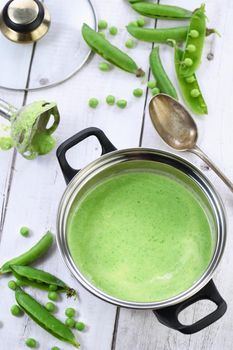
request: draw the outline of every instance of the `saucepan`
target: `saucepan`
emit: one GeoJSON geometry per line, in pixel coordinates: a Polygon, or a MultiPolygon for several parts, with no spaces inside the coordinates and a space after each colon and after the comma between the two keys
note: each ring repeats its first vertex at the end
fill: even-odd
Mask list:
{"type": "Polygon", "coordinates": [[[87,128],[67,140],[58,148],[57,153],[58,160],[67,185],[59,206],[57,217],[57,240],[60,252],[67,266],[79,283],[97,297],[105,301],[121,307],[143,310],[150,309],[161,323],[184,334],[193,334],[212,324],[223,316],[227,308],[226,303],[219,293],[212,279],[214,273],[223,255],[226,238],[226,217],[223,205],[219,196],[209,180],[192,164],[174,154],[155,149],[141,148],[133,148],[117,150],[102,131],[96,128],[87,128]],[[74,262],[69,247],[67,237],[67,221],[74,200],[81,200],[90,189],[101,181],[126,171],[138,170],[146,172],[156,171],[165,173],[174,178],[192,191],[203,201],[211,216],[213,224],[211,230],[213,250],[209,264],[198,279],[187,289],[177,295],[173,295],[167,299],[147,302],[123,300],[97,288],[91,280],[81,272],[78,264],[74,262]],[[90,136],[96,136],[102,148],[102,155],[81,170],[73,169],[67,161],[66,152],[79,143],[90,136]],[[181,323],[178,318],[180,311],[201,300],[210,300],[217,306],[215,310],[193,324],[186,325],[181,323]]]}

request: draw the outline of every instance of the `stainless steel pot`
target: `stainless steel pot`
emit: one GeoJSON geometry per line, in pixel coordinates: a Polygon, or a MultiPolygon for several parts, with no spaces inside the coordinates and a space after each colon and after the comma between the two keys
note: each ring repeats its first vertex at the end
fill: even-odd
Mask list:
{"type": "Polygon", "coordinates": [[[170,153],[152,149],[140,148],[133,148],[118,151],[107,138],[103,132],[96,128],[88,128],[78,133],[63,143],[57,150],[57,155],[63,174],[68,185],[62,197],[59,207],[57,221],[57,241],[62,256],[69,269],[75,277],[85,288],[98,297],[106,301],[122,307],[141,309],[152,309],[159,321],[165,325],[186,334],[191,334],[199,331],[208,326],[223,316],[227,309],[227,305],[218,292],[211,278],[221,259],[224,249],[226,237],[226,222],[224,209],[221,200],[212,185],[200,171],[187,161],[170,153]],[[66,228],[67,220],[71,206],[75,198],[80,200],[87,190],[103,179],[118,173],[131,169],[149,171],[162,171],[174,176],[194,191],[204,203],[213,220],[212,238],[215,247],[211,262],[206,270],[200,278],[191,288],[176,296],[166,300],[151,303],[131,302],[113,297],[96,288],[79,270],[72,259],[67,242],[67,232],[66,228]],[[71,148],[86,138],[93,135],[96,136],[100,143],[102,148],[102,156],[81,170],[75,170],[68,163],[66,157],[66,152],[71,148]],[[178,316],[181,311],[190,305],[202,299],[212,300],[217,306],[216,310],[197,322],[191,325],[184,325],[179,322],[178,316]]]}

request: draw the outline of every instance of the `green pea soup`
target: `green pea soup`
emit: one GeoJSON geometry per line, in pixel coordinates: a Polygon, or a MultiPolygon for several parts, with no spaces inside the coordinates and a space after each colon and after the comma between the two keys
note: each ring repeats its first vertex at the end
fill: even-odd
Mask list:
{"type": "Polygon", "coordinates": [[[123,300],[135,302],[157,302],[176,296],[188,289],[199,280],[207,268],[212,258],[215,244],[211,233],[213,225],[206,205],[194,191],[175,177],[159,171],[150,171],[137,170],[123,172],[107,177],[93,186],[80,198],[75,199],[70,210],[67,222],[67,242],[73,261],[85,278],[100,290],[113,297],[123,300]]]}

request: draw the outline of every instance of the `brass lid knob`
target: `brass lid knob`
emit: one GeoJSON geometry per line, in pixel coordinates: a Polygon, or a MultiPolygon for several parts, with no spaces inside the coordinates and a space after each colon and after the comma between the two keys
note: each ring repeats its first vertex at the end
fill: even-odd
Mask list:
{"type": "Polygon", "coordinates": [[[5,36],[9,39],[15,42],[23,43],[28,42],[33,42],[38,40],[47,33],[50,23],[50,16],[46,7],[38,0],[10,0],[4,7],[1,14],[1,19],[0,28],[5,36]]]}
{"type": "Polygon", "coordinates": [[[8,9],[8,16],[11,21],[16,24],[26,25],[35,21],[38,16],[39,12],[39,8],[37,3],[35,1],[27,0],[14,0],[9,4],[8,9]]]}

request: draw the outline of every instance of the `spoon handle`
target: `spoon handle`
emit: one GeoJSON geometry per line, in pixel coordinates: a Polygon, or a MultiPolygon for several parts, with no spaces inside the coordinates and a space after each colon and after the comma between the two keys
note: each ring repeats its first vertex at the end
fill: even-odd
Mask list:
{"type": "Polygon", "coordinates": [[[12,116],[17,110],[16,108],[7,102],[1,99],[0,100],[0,116],[4,117],[5,119],[10,120],[12,116]]]}
{"type": "Polygon", "coordinates": [[[196,146],[190,151],[193,153],[197,155],[213,170],[222,180],[228,187],[233,193],[233,184],[224,174],[210,159],[198,146],[196,146]]]}

